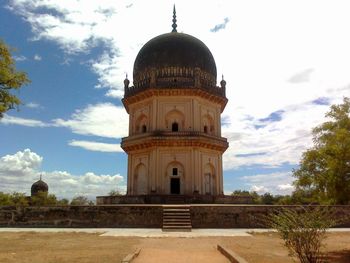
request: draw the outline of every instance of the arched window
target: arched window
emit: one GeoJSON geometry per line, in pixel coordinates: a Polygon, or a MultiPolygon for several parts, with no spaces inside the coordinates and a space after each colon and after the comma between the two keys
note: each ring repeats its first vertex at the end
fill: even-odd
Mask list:
{"type": "Polygon", "coordinates": [[[175,121],[172,125],[172,130],[173,132],[177,132],[179,129],[177,121],[176,123],[175,121]]]}
{"type": "Polygon", "coordinates": [[[205,124],[204,129],[204,133],[208,133],[208,128],[205,124]]]}
{"type": "Polygon", "coordinates": [[[144,114],[142,114],[136,119],[135,124],[135,132],[138,133],[143,133],[147,132],[148,121],[148,117],[144,114]]]}
{"type": "Polygon", "coordinates": [[[171,131],[176,132],[183,130],[185,126],[185,115],[180,111],[176,109],[173,109],[167,113],[165,117],[165,121],[164,126],[171,131]]]}
{"type": "Polygon", "coordinates": [[[172,170],[172,174],[173,176],[177,176],[178,174],[178,168],[173,168],[172,170]]]}

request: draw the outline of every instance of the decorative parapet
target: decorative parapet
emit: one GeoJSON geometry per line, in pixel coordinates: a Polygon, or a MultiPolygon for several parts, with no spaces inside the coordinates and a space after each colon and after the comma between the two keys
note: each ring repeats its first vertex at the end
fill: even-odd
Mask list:
{"type": "Polygon", "coordinates": [[[127,82],[128,86],[124,80],[125,91],[124,98],[127,98],[150,88],[162,89],[183,88],[187,88],[200,89],[208,92],[213,94],[217,96],[226,97],[225,90],[226,83],[220,86],[216,86],[216,77],[208,73],[197,68],[177,67],[168,67],[164,68],[157,69],[153,68],[149,68],[140,73],[134,76],[134,86],[129,87],[129,82],[127,82]]]}

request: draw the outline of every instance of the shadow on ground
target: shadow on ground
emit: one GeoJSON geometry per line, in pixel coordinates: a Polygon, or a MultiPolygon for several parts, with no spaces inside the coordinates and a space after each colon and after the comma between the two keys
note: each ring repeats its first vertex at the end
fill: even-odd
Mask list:
{"type": "Polygon", "coordinates": [[[341,250],[343,251],[338,251],[328,252],[325,257],[326,262],[339,263],[349,263],[350,261],[350,250],[341,250]]]}

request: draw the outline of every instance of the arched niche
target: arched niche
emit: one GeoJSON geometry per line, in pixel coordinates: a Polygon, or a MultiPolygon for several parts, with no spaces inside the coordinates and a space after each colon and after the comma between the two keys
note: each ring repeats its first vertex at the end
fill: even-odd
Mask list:
{"type": "Polygon", "coordinates": [[[183,130],[185,125],[185,115],[180,111],[176,109],[174,109],[170,111],[165,115],[165,125],[168,130],[176,132],[179,131],[183,130]]]}
{"type": "Polygon", "coordinates": [[[214,195],[216,194],[216,183],[215,168],[211,163],[207,163],[204,167],[204,176],[203,180],[204,184],[204,192],[205,194],[214,195]]]}
{"type": "Polygon", "coordinates": [[[169,194],[183,194],[185,189],[184,188],[185,184],[184,182],[185,178],[184,173],[184,167],[181,163],[177,161],[173,161],[167,165],[166,172],[166,181],[168,185],[166,188],[167,189],[169,194]]]}
{"type": "Polygon", "coordinates": [[[145,114],[141,114],[136,120],[135,125],[135,132],[138,133],[145,133],[149,130],[148,123],[148,118],[145,114]]]}
{"type": "Polygon", "coordinates": [[[134,176],[134,193],[138,195],[143,195],[148,194],[148,183],[147,172],[147,168],[142,162],[135,167],[134,176]]]}
{"type": "Polygon", "coordinates": [[[208,114],[205,114],[202,118],[202,132],[209,134],[213,134],[215,133],[215,129],[214,120],[212,116],[208,114]]]}

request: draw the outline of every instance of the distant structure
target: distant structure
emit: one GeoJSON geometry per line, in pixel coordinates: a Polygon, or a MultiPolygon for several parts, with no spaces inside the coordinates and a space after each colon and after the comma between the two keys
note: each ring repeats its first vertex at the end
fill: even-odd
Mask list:
{"type": "Polygon", "coordinates": [[[48,193],[48,185],[43,181],[42,180],[42,175],[40,175],[40,179],[31,186],[31,197],[35,196],[40,192],[48,193]]]}
{"type": "Polygon", "coordinates": [[[121,146],[128,155],[128,167],[127,196],[173,195],[214,196],[223,195],[223,180],[222,155],[228,147],[227,139],[221,136],[221,115],[227,103],[226,92],[226,83],[223,78],[217,87],[217,71],[215,61],[212,54],[206,45],[198,39],[190,35],[177,32],[176,13],[174,6],[172,32],[160,35],[147,42],[140,50],[134,63],[133,76],[133,87],[127,77],[124,81],[124,97],[122,101],[129,116],[129,136],[122,139],[121,146]]]}

